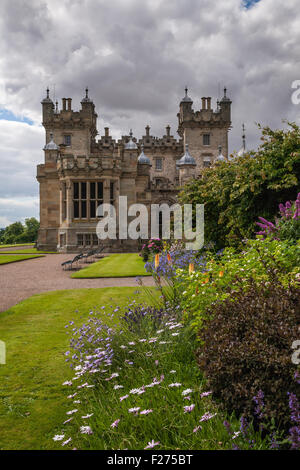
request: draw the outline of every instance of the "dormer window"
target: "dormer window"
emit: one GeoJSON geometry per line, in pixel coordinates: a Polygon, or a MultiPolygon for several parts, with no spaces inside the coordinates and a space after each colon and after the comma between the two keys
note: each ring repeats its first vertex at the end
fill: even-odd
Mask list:
{"type": "Polygon", "coordinates": [[[71,135],[64,135],[64,145],[69,146],[71,146],[71,135]]]}
{"type": "Polygon", "coordinates": [[[209,146],[210,144],[210,134],[203,134],[203,145],[205,146],[209,146]]]}

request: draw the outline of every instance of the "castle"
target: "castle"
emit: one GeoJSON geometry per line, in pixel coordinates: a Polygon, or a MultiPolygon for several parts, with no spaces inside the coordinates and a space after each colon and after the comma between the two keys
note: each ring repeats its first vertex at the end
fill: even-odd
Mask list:
{"type": "MultiPolygon", "coordinates": [[[[217,160],[228,158],[228,134],[231,124],[231,101],[227,96],[224,88],[224,96],[217,104],[217,110],[212,109],[212,101],[210,97],[202,97],[201,110],[193,111],[193,102],[185,89],[185,95],[179,104],[178,121],[178,131],[179,139],[174,138],[168,125],[162,138],[152,136],[148,124],[145,129],[145,134],[138,141],[131,132],[117,141],[111,137],[108,126],[104,128],[104,135],[97,140],[97,118],[94,102],[90,99],[87,88],[79,111],[72,110],[72,98],[62,98],[62,109],[58,110],[58,103],[54,104],[47,88],[47,96],[42,101],[43,126],[46,132],[45,158],[44,163],[37,166],[37,177],[40,187],[40,227],[37,244],[38,249],[65,252],[78,252],[98,245],[96,226],[98,221],[97,208],[101,203],[110,202],[118,211],[118,197],[124,195],[128,197],[128,206],[135,203],[143,203],[149,208],[151,204],[174,204],[179,190],[190,178],[199,178],[204,167],[210,166],[217,160]]],[[[106,251],[137,251],[140,240],[105,240],[106,251]]]]}

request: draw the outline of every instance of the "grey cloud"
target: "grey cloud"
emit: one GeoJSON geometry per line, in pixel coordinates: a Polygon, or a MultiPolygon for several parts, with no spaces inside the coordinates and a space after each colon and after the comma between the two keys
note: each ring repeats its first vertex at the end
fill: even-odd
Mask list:
{"type": "MultiPolygon", "coordinates": [[[[230,150],[238,150],[241,145],[241,124],[246,123],[248,148],[257,147],[260,135],[254,122],[281,128],[283,118],[298,120],[298,107],[291,104],[291,82],[299,78],[300,42],[300,19],[297,0],[262,0],[247,12],[238,0],[128,0],[36,0],[32,1],[2,0],[0,4],[0,70],[3,86],[0,90],[0,102],[17,114],[24,114],[39,123],[41,119],[40,101],[48,84],[53,97],[55,84],[56,97],[73,97],[73,108],[78,108],[87,84],[99,115],[98,131],[102,135],[104,125],[109,126],[117,138],[132,127],[137,138],[144,133],[145,125],[150,124],[152,134],[163,135],[167,124],[172,125],[172,132],[176,137],[178,105],[187,83],[195,108],[199,109],[201,96],[213,96],[215,105],[219,87],[227,86],[229,95],[233,101],[233,127],[230,133],[230,150]]],[[[23,194],[37,194],[37,186],[34,180],[35,164],[42,161],[42,132],[33,138],[29,147],[24,149],[20,140],[23,136],[19,133],[10,139],[11,151],[1,145],[1,194],[12,194],[13,190],[7,177],[14,167],[14,162],[18,163],[16,191],[23,194]]]]}

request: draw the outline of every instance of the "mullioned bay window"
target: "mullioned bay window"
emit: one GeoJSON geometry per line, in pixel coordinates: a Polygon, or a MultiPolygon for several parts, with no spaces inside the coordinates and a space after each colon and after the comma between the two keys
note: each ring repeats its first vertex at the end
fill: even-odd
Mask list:
{"type": "Polygon", "coordinates": [[[92,182],[94,181],[81,181],[73,183],[73,209],[74,219],[83,219],[87,220],[92,219],[96,219],[96,215],[97,207],[103,203],[103,181],[92,182]]]}

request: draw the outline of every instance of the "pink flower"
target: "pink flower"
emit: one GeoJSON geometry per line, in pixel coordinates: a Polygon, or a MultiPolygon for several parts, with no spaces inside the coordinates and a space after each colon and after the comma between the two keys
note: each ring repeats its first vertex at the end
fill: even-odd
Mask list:
{"type": "Polygon", "coordinates": [[[120,421],[120,419],[118,419],[114,421],[111,425],[112,428],[116,428],[118,425],[120,421]]]}
{"type": "Polygon", "coordinates": [[[193,431],[195,433],[200,429],[201,429],[203,428],[199,425],[200,426],[195,427],[193,431]]]}
{"type": "Polygon", "coordinates": [[[123,400],[129,397],[128,393],[127,395],[125,395],[121,397],[120,398],[121,403],[123,400]]]}
{"type": "Polygon", "coordinates": [[[68,439],[62,443],[62,446],[64,446],[68,444],[72,441],[72,438],[70,438],[68,439]]]}
{"type": "Polygon", "coordinates": [[[200,422],[207,421],[211,419],[215,416],[216,416],[217,413],[213,414],[212,414],[208,412],[206,413],[201,417],[200,422]]]}
{"type": "Polygon", "coordinates": [[[207,391],[209,392],[204,392],[200,395],[201,397],[202,398],[210,395],[211,393],[212,395],[212,391],[207,391]]]}
{"type": "Polygon", "coordinates": [[[93,434],[93,432],[90,426],[81,426],[80,428],[80,432],[83,434],[93,434]]]}
{"type": "Polygon", "coordinates": [[[154,411],[151,409],[146,409],[144,410],[143,410],[139,413],[142,415],[146,415],[154,411]]]}
{"type": "Polygon", "coordinates": [[[158,442],[156,442],[153,440],[149,442],[148,441],[148,445],[143,449],[151,449],[160,444],[159,440],[158,442]]]}
{"type": "Polygon", "coordinates": [[[127,410],[131,413],[133,413],[137,414],[140,409],[140,407],[134,407],[127,410]]]}
{"type": "Polygon", "coordinates": [[[195,404],[192,404],[188,406],[184,406],[184,411],[185,413],[189,413],[192,412],[195,407],[195,404]]]}

